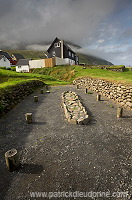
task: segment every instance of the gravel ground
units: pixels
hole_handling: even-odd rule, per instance
[[[73,86],[56,86],[50,88],[51,93],[47,94],[40,94],[39,90],[36,91],[23,100],[12,110],[0,120],[0,154],[1,158],[0,163],[0,200],[12,200],[49,199],[47,198],[31,198],[30,192],[51,192],[64,191],[97,192],[97,191],[113,193],[119,191],[130,192],[131,188],[131,184],[130,180],[131,176],[130,172],[131,168],[131,144],[132,122],[131,111],[124,110],[123,118],[119,119],[116,118],[116,105],[104,98],[99,102],[96,101],[96,94],[85,94],[82,89],[78,90]],[[67,122],[61,104],[61,93],[67,90],[75,91],[81,98],[83,105],[86,107],[90,116],[90,123],[87,125],[72,125]],[[19,153],[21,164],[21,168],[15,172],[8,172],[5,165],[4,153],[11,148],[16,148]],[[33,112],[33,124],[26,124],[24,114],[28,112]],[[33,95],[39,95],[39,102],[33,102]],[[126,198],[116,198],[118,197],[107,198],[112,200],[121,199],[121,200],[130,199],[130,196]],[[104,199],[106,200],[106,197],[98,198],[87,198],[86,199]],[[72,199],[74,198],[54,198],[53,199]],[[75,199],[83,199],[85,198],[80,197]]]

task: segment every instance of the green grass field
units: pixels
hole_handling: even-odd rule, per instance
[[[71,82],[75,79],[81,77],[86,76],[94,78],[99,78],[110,81],[118,83],[124,83],[122,84],[132,85],[132,71],[130,71],[127,69],[123,72],[116,72],[103,69],[87,69],[89,68],[83,69],[83,67],[81,66],[56,66],[58,67],[50,68],[36,69],[32,72],[46,75],[50,75],[55,78],[58,79],[65,81],[67,81]]]
[[[83,69],[83,67],[81,66],[56,66],[58,67],[50,68],[46,68],[36,69],[32,72],[34,73],[18,73],[14,71],[2,69],[0,69],[0,89],[5,88],[9,86],[12,86],[19,83],[30,80],[40,80],[49,85],[63,85],[72,83],[73,80],[77,78],[87,76],[93,78],[97,78],[106,80],[111,81],[117,83],[121,83],[127,85],[132,85],[132,71],[130,71],[127,69],[123,72],[116,72],[110,71],[103,69],[87,69],[89,68]]]
[[[51,76],[47,75],[36,74],[28,73],[19,73],[9,70],[0,69],[0,89],[4,89],[4,88],[6,89],[9,85],[9,87],[23,82],[33,80],[37,80],[35,79],[43,81],[45,84],[52,85],[64,85],[69,83],[64,81],[58,80],[55,78]]]

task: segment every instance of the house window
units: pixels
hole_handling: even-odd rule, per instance
[[[69,56],[71,56],[71,51],[69,51]]]
[[[72,56],[74,59],[74,54],[72,52]]]
[[[56,43],[54,45],[55,48],[60,47],[60,42]]]
[[[21,68],[21,66],[18,66],[18,68]]]

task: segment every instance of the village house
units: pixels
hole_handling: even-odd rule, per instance
[[[16,72],[26,72],[26,73],[30,72],[29,63],[29,61],[32,59],[20,59],[17,63],[16,68]]]
[[[13,60],[16,60],[17,61],[21,59],[25,59],[23,55],[14,53],[14,54],[11,55]]]
[[[61,60],[62,62],[62,64],[77,65],[79,64],[79,59],[75,52],[63,41],[65,40],[61,40],[56,37],[55,39],[50,46],[47,51],[48,53],[48,58],[52,58],[54,57],[63,59],[63,60],[58,59],[58,62],[56,65],[58,65],[58,63],[61,64]],[[56,61],[57,62],[57,58]]]
[[[0,55],[0,67],[6,67],[6,69],[10,68],[10,62],[4,55]]]
[[[45,66],[45,60],[43,59],[36,60],[26,59],[21,59],[17,62],[16,67],[16,72],[27,72],[25,73],[31,72],[31,69],[40,68],[46,67]]]
[[[0,50],[0,55],[4,55],[10,62],[11,65],[15,65],[16,63],[16,61],[14,61],[8,52],[3,52],[5,51]]]

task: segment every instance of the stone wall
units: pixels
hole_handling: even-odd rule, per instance
[[[79,78],[73,81],[73,84],[79,85],[79,87],[84,87],[94,91],[109,98],[110,99],[114,100],[115,102],[120,104],[121,106],[126,108],[130,110],[132,110],[132,86],[128,86],[121,84],[114,83],[110,82],[100,79],[96,79],[87,77],[82,77],[84,78]]]
[[[37,80],[31,80],[33,81],[29,81],[22,83],[18,84],[14,86],[8,87],[8,89],[6,89],[0,90],[0,116],[1,116],[6,113],[10,110],[15,107],[16,103],[17,104],[23,99],[30,94],[36,89],[39,87],[41,87],[45,84],[41,81]]]

